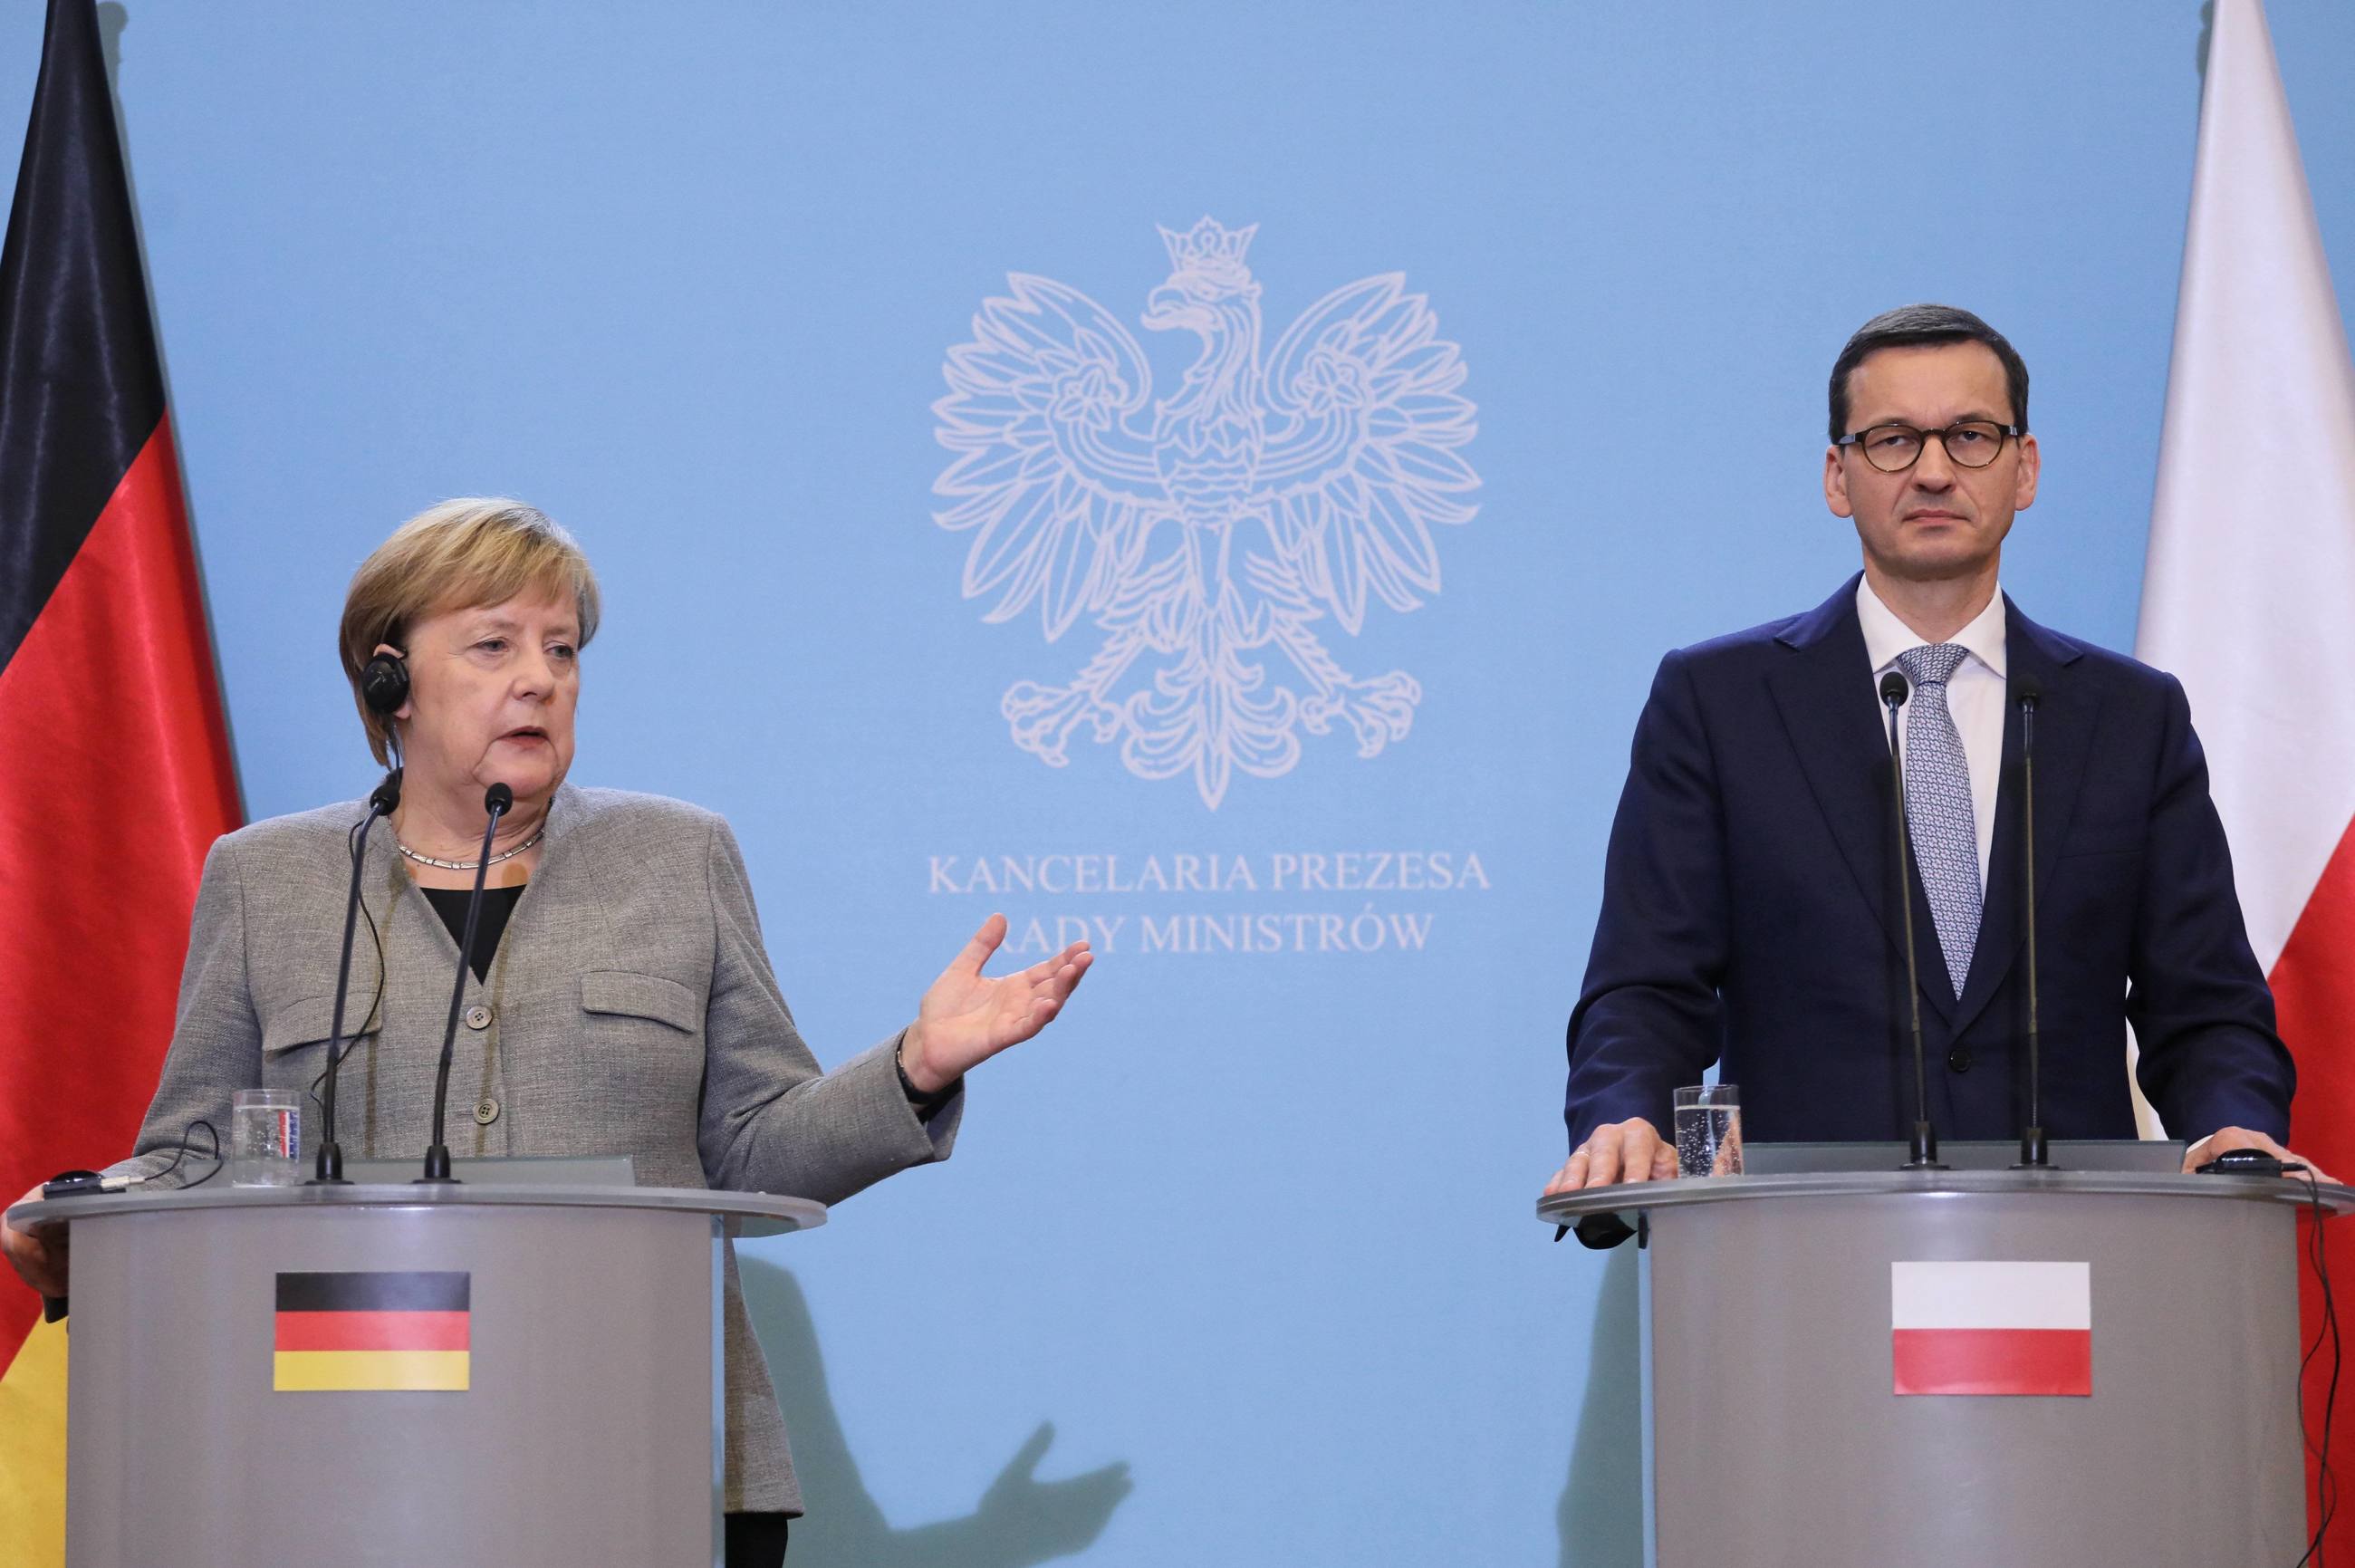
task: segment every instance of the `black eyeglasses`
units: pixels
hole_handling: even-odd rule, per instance
[[[1836,440],[1835,446],[1857,446],[1875,469],[1890,473],[1906,472],[1918,461],[1929,438],[1937,437],[1948,459],[1958,466],[1981,469],[1995,461],[2006,439],[2024,434],[2020,427],[1982,421],[1967,421],[1939,430],[1925,431],[1902,423],[1880,424]]]

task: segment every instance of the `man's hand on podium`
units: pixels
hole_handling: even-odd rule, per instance
[[[2238,1127],[2224,1127],[2189,1147],[2181,1168],[2186,1174],[2224,1153],[2235,1149],[2255,1149],[2287,1163],[2304,1165],[2318,1182],[2339,1186],[2337,1179],[2303,1157],[2295,1154],[2263,1133]]]
[[[63,1232],[35,1232],[0,1223],[0,1250],[18,1276],[46,1297],[61,1298],[68,1295],[68,1255]],[[43,1186],[37,1185],[18,1201],[36,1201],[43,1197]]]
[[[1657,1128],[1643,1117],[1597,1127],[1547,1184],[1545,1196],[1625,1182],[1672,1179],[1678,1173],[1675,1147],[1663,1141]]]

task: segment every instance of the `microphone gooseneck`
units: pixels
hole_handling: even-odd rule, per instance
[[[1899,710],[1910,697],[1910,686],[1902,674],[1893,669],[1882,677],[1878,692],[1888,714],[1891,774],[1894,795],[1893,823],[1897,854],[1897,897],[1902,914],[1911,1039],[1916,1093],[1916,1115],[1909,1151],[1907,1168],[1945,1168],[1939,1162],[1936,1134],[1928,1114],[1915,924],[1911,897],[1910,828],[1899,740]]]
[[[451,1158],[445,1141],[445,1115],[449,1077],[453,1062],[455,1032],[461,1015],[466,976],[469,968],[494,839],[499,820],[513,805],[513,790],[503,782],[489,786],[484,800],[487,819],[459,946],[458,962],[437,1069],[432,1141],[424,1158],[423,1175],[418,1179],[423,1183],[452,1183]]]
[[[357,827],[352,845],[347,901],[332,1016],[329,1051],[321,1088],[322,1137],[315,1154],[313,1184],[344,1184],[342,1152],[336,1139],[336,1087],[340,1059],[345,1050],[344,1023],[368,832],[378,816],[389,816],[399,805],[403,772],[397,767],[389,773],[369,796],[369,809]]]
[[[2038,944],[2036,888],[2036,844],[2034,802],[2034,717],[2041,697],[2041,684],[2033,676],[2022,675],[2012,682],[2013,696],[2020,713],[2023,819],[2023,906],[2026,955],[2028,1089],[2028,1114],[2021,1136],[2019,1165],[2027,1168],[2050,1167],[2048,1142],[2041,1115],[2040,1010],[2038,982]]]

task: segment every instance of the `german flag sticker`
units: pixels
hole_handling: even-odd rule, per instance
[[[273,1387],[280,1392],[357,1391],[466,1391],[470,1385],[470,1274],[460,1272],[281,1273],[277,1274]]]

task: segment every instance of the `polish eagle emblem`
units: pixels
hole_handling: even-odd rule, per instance
[[[1206,217],[1182,234],[1161,229],[1171,269],[1137,319],[1148,332],[1191,332],[1200,347],[1171,395],[1156,399],[1148,357],[1123,322],[1083,293],[1042,276],[1009,274],[1010,297],[989,297],[943,368],[950,391],[933,405],[939,442],[955,456],[934,483],[939,526],[970,536],[962,589],[996,624],[1036,613],[1050,645],[1085,619],[1103,643],[1061,685],[1018,680],[1001,701],[1015,742],[1053,766],[1066,766],[1075,737],[1114,744],[1129,772],[1154,780],[1190,775],[1204,804],[1215,810],[1236,775],[1281,776],[1301,757],[1300,731],[1322,737],[1344,722],[1361,758],[1405,738],[1423,692],[1407,672],[1352,676],[1327,645],[1331,626],[1355,637],[1376,603],[1407,613],[1441,590],[1435,528],[1470,521],[1479,478],[1458,453],[1476,432],[1458,346],[1439,336],[1436,315],[1397,272],[1369,277],[1324,295],[1264,349],[1259,289],[1244,260],[1257,225],[1231,230]]]

